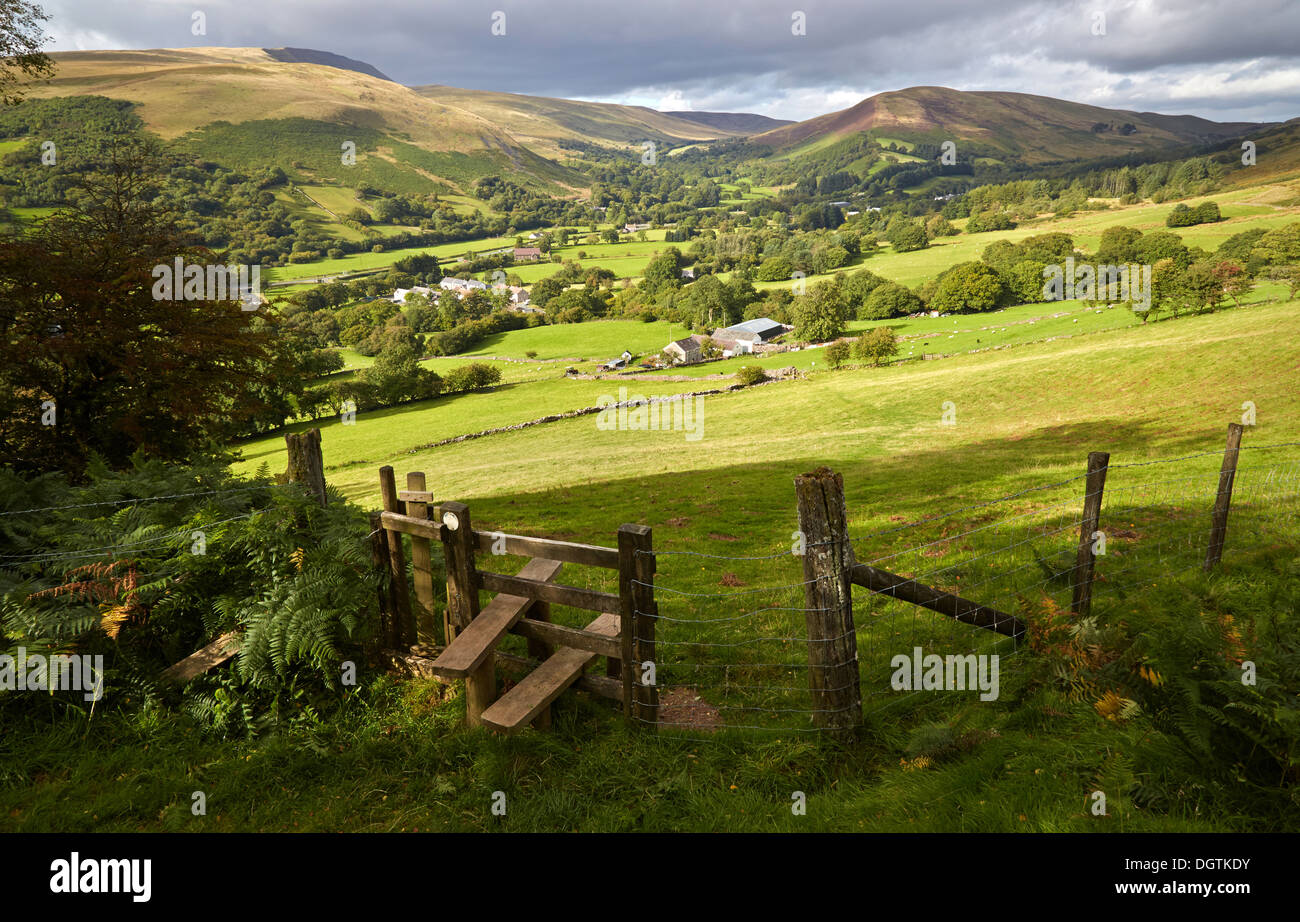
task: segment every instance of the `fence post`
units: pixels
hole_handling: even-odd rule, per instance
[[[326,485],[323,470],[323,461],[320,432],[319,428],[311,428],[302,433],[285,433],[285,439],[288,457],[287,478],[288,482],[302,482],[323,508],[326,504]]]
[[[856,559],[848,536],[846,503],[841,475],[823,467],[795,478],[799,525],[804,541],[803,563],[809,655],[809,679],[817,725],[832,731],[836,739],[851,740],[861,720],[861,695],[858,656],[852,607],[851,568]]]
[[[389,552],[389,562],[396,613],[398,645],[410,645],[416,642],[416,633],[411,611],[409,589],[406,580],[405,556],[400,532],[385,529]],[[388,512],[403,514],[406,509],[398,498],[393,468],[389,465],[380,468],[381,492],[384,510]]]
[[[415,618],[418,641],[432,644],[436,641],[434,629],[434,592],[432,572],[431,542],[427,537],[411,535],[412,569],[416,600],[419,608]],[[422,493],[426,491],[426,480],[424,472],[409,472],[407,476],[407,491]],[[428,504],[408,498],[406,502],[407,515],[415,518],[428,519]]]
[[[530,637],[527,641],[528,656],[540,663],[544,663],[555,651],[553,645],[543,640]],[[552,620],[550,603],[539,601],[533,601],[525,615],[529,619],[548,623]],[[552,722],[552,708],[548,706],[531,722],[534,728],[540,730],[550,729]]]
[[[463,630],[479,613],[478,588],[475,572],[475,543],[469,509],[464,503],[447,502],[440,505],[443,519],[441,532],[447,569],[448,623],[454,631]],[[466,718],[468,726],[481,726],[481,714],[496,698],[495,655],[489,654],[479,668],[466,677]],[[454,635],[449,635],[447,641],[450,645]]]
[[[619,572],[621,605],[620,634],[623,655],[620,669],[623,682],[626,719],[657,725],[658,713],[657,664],[654,684],[642,685],[640,673],[644,663],[656,664],[655,622],[657,611],[653,587],[656,564],[652,543],[652,531],[648,526],[626,523],[618,529]]]
[[[1244,429],[1243,424],[1231,423],[1228,427],[1227,445],[1222,462],[1217,493],[1213,510],[1209,545],[1203,568],[1208,571],[1221,561],[1226,535],[1226,530],[1241,441]]]
[[[1088,461],[1083,518],[1081,523],[1074,576],[1071,610],[1078,616],[1086,617],[1090,610],[1095,561],[1093,550],[1093,535],[1098,529],[1105,482],[1108,468],[1109,454],[1105,452],[1091,452],[1088,457]]]
[[[395,589],[391,585],[387,587],[381,585],[378,591],[378,599],[381,623],[381,635],[386,646],[391,649],[396,649],[400,644],[400,627],[394,602]],[[391,578],[392,573],[389,558],[389,550],[385,533],[381,521],[379,512],[371,512],[368,517],[371,530],[370,538],[372,562],[376,570],[387,574]]]

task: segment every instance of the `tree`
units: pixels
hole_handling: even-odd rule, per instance
[[[681,253],[676,247],[670,247],[663,253],[652,258],[644,271],[642,286],[645,291],[651,294],[657,294],[661,289],[681,287]]]
[[[851,350],[849,341],[843,339],[839,339],[827,346],[825,353],[825,357],[828,364],[834,370],[839,369],[843,363],[850,358]]]
[[[841,287],[832,282],[819,282],[810,289],[808,293],[795,299],[790,310],[794,320],[794,335],[796,339],[808,342],[821,342],[831,340],[842,335],[845,330],[848,318],[847,304]]]
[[[391,406],[411,400],[430,399],[442,390],[442,382],[438,375],[420,365],[421,352],[419,337],[407,328],[401,328],[388,341],[372,366],[361,371],[358,376],[359,380],[373,389],[377,406]]]
[[[899,346],[893,329],[887,326],[881,326],[872,330],[858,339],[854,350],[858,358],[864,361],[870,361],[874,366],[878,366],[898,353]]]
[[[157,269],[174,267],[177,257],[194,266],[213,262],[213,256],[181,232],[161,193],[163,166],[155,149],[145,144],[114,144],[105,151],[105,170],[83,179],[73,207],[54,214],[32,231],[0,238],[0,463],[28,470],[60,469],[78,477],[93,452],[113,467],[124,467],[135,452],[168,460],[188,460],[203,454],[212,442],[233,438],[247,420],[267,411],[264,383],[294,376],[290,361],[276,345],[278,320],[260,311],[246,311],[239,300],[207,298],[175,300],[156,297]]]
[[[859,319],[887,319],[908,315],[922,310],[924,305],[921,299],[911,290],[900,284],[892,282],[885,282],[872,290],[859,313]]]
[[[991,310],[997,306],[1005,293],[1005,285],[996,270],[982,263],[972,262],[953,267],[942,276],[930,304],[930,308],[945,312],[977,312]]]
[[[920,222],[896,214],[889,224],[885,236],[888,241],[896,252],[907,252],[925,248],[928,244],[925,228]]]
[[[38,79],[50,77],[54,70],[53,62],[39,48],[49,40],[43,33],[40,23],[47,21],[48,17],[40,8],[26,0],[0,0],[0,102],[5,106],[14,106],[24,99],[23,78]]]

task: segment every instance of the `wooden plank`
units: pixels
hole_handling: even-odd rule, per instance
[[[476,531],[477,548],[485,554],[500,556],[502,551],[507,555],[525,556],[555,560],[576,564],[618,569],[618,550],[599,546],[494,532]]]
[[[1072,611],[1081,616],[1088,616],[1090,608],[1095,560],[1093,551],[1094,533],[1098,530],[1105,482],[1109,463],[1109,454],[1105,452],[1091,452],[1088,458],[1084,508],[1077,551],[1076,564],[1073,572]]]
[[[528,598],[499,593],[472,622],[451,641],[435,661],[432,668],[433,673],[450,678],[465,678],[481,667],[501,640],[529,609],[533,602]],[[558,561],[532,560],[521,571],[533,579],[550,580],[557,574],[563,565]]]
[[[623,694],[622,685],[619,680],[597,675],[584,674],[575,681],[572,688],[621,702]],[[506,673],[523,676],[536,669],[541,664],[538,660],[497,651],[495,658],[499,668]],[[532,724],[537,727],[536,718]]]
[[[527,643],[528,655],[540,663],[544,661],[555,653],[555,648],[547,641],[536,638],[528,638]],[[536,622],[549,624],[551,620],[551,608],[549,603],[533,601],[526,614],[527,619]],[[552,724],[551,713],[551,708],[547,707],[533,719],[532,725],[535,729],[544,730],[550,729]]]
[[[619,597],[608,593],[477,570],[475,574],[478,586],[484,590],[525,596],[539,601],[585,609],[601,613],[619,610]]]
[[[851,739],[862,721],[860,678],[850,576],[854,555],[848,532],[846,503],[841,475],[825,467],[795,477],[799,528],[805,543],[803,558],[809,667],[808,671],[816,724],[842,739]]]
[[[435,604],[432,565],[431,537],[413,534],[411,538],[412,556],[412,569],[417,607],[415,614],[418,642],[431,642],[435,640],[434,621]],[[423,493],[427,486],[424,472],[409,472],[407,476],[408,495]],[[416,520],[428,520],[428,506],[422,502],[407,500],[407,515]],[[446,636],[443,643],[449,643],[451,638]]]
[[[523,617],[513,625],[511,632],[534,640],[561,646],[565,646],[608,657],[619,657],[622,653],[619,639],[561,625],[553,624]]]
[[[425,489],[415,490],[410,488],[398,492],[398,499],[408,503],[412,502],[430,505],[435,503],[433,493]],[[409,474],[408,476],[408,486],[409,484]]]
[[[400,513],[386,511],[381,514],[381,521],[384,527],[388,530],[437,541],[441,536],[441,526],[439,521],[421,518],[419,519]]]
[[[464,503],[447,502],[442,505],[442,539],[447,575],[447,616],[444,620],[444,629],[449,643],[462,631],[468,628],[479,615],[479,587],[476,581],[475,550],[470,511]],[[482,712],[495,700],[497,688],[494,659],[489,653],[478,668],[465,677],[466,699],[466,721],[468,726],[479,726]]]
[[[595,653],[569,648],[561,648],[481,714],[481,722],[485,725],[507,733],[517,732],[553,703],[563,691],[575,683],[588,663],[597,658]],[[618,618],[610,614],[602,614],[584,629],[589,632],[613,637],[618,631]]]
[[[399,642],[407,645],[416,643],[416,629],[411,613],[410,593],[406,578],[405,555],[401,535],[383,520],[389,515],[401,515],[404,519],[405,505],[398,500],[393,467],[385,466],[380,469],[381,494],[385,511],[380,516],[388,543],[390,573],[397,613]]]
[[[164,681],[182,684],[228,660],[239,652],[242,636],[237,632],[228,632],[196,652],[164,670],[159,677]]]
[[[1223,457],[1215,503],[1213,508],[1211,534],[1203,569],[1207,571],[1213,568],[1221,559],[1224,546],[1232,492],[1238,461],[1241,440],[1244,428],[1241,424],[1233,423],[1229,425],[1226,450]]]
[[[852,567],[852,582],[879,593],[931,609],[961,622],[970,624],[1018,639],[1024,636],[1027,630],[1025,623],[1016,617],[934,588],[919,583],[914,580],[859,563]]]

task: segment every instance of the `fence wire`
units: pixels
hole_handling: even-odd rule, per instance
[[[786,733],[819,732],[827,711],[811,692],[807,618],[822,612],[807,605],[811,583],[803,578],[802,559],[790,552],[744,557],[675,550],[657,553],[655,659],[659,726],[693,730],[737,729]],[[857,561],[1029,622],[1045,614],[1071,612],[1083,529],[1086,474],[850,537]],[[1204,571],[1224,451],[1108,466],[1097,527],[1087,542],[1095,552],[1090,613],[1103,619],[1132,605],[1135,596]],[[918,703],[919,688],[898,688],[900,665],[916,656],[996,656],[1005,670],[1026,641],[961,622],[879,591],[853,586],[855,637],[863,709],[866,714]],[[1294,547],[1299,537],[1300,460],[1293,458],[1295,443],[1242,449],[1235,468],[1223,561],[1228,567],[1235,558],[1277,547]]]

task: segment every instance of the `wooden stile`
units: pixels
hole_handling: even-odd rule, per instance
[[[381,513],[372,511],[369,515],[369,522],[371,529],[370,539],[372,562],[376,570],[384,574],[388,579],[388,585],[382,585],[378,591],[378,601],[381,623],[381,634],[387,647],[395,649],[400,645],[400,626],[394,601],[394,590],[392,585],[388,543],[382,523]]]
[[[399,645],[410,645],[416,643],[416,628],[412,617],[410,595],[405,573],[405,558],[401,534],[386,527],[385,534],[388,542],[391,582],[398,626]],[[387,514],[405,515],[405,506],[398,498],[392,466],[385,466],[380,469],[381,493],[385,512],[381,517],[381,523]]]
[[[417,642],[435,643],[434,615],[435,608],[431,542],[429,537],[411,534],[413,580],[418,607],[416,612]],[[427,489],[424,472],[410,472],[407,476],[408,495],[423,495]],[[428,520],[428,506],[424,501],[406,500],[407,516],[417,520]],[[445,638],[445,643],[450,643],[451,638]]]
[[[1203,569],[1208,571],[1221,561],[1226,537],[1226,530],[1244,426],[1238,423],[1230,423],[1228,429],[1227,443],[1222,462],[1215,502],[1213,509],[1210,539]]]
[[[448,502],[441,505],[443,520],[442,537],[447,573],[447,616],[443,622],[449,645],[461,631],[466,629],[480,613],[478,572],[475,567],[475,544],[469,509],[464,503]],[[496,683],[494,659],[490,654],[478,669],[466,677],[467,725],[481,726],[481,714],[496,698]],[[526,593],[510,593],[527,598],[536,598]]]

